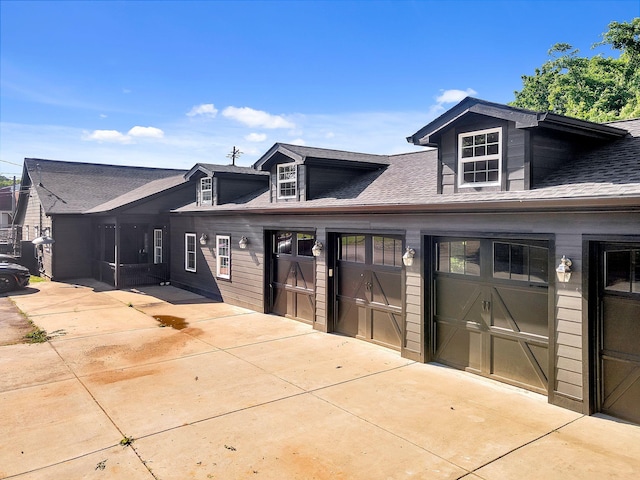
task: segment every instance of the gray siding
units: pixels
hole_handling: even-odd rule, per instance
[[[572,144],[566,138],[558,138],[547,133],[537,131],[531,134],[531,145],[533,162],[531,166],[532,184],[533,187],[550,174],[555,172],[563,164],[571,160],[573,155]]]
[[[74,278],[92,277],[92,256],[93,236],[91,226],[91,218],[87,216],[55,216],[52,235],[56,242],[51,248],[54,253],[54,264],[52,274],[53,280],[62,280]]]

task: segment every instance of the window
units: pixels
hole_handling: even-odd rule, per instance
[[[30,234],[29,230],[29,226],[27,224],[24,228],[25,237],[24,240],[26,241],[30,240],[29,235]]]
[[[185,271],[196,272],[196,234],[190,233],[185,233]]]
[[[312,249],[315,242],[315,237],[313,234],[301,233],[297,233],[297,256],[313,256]]]
[[[295,198],[296,196],[297,175],[296,164],[285,164],[283,165],[278,165],[277,176],[277,185],[278,191],[277,198],[280,199]]]
[[[548,248],[523,244],[494,242],[493,274],[493,278],[525,281],[530,282],[548,283]]]
[[[154,264],[159,264],[163,263],[162,246],[162,238],[163,240],[162,233],[163,233],[162,229],[154,229],[153,233],[154,243]]]
[[[398,266],[402,266],[402,258],[403,252],[401,239],[391,237],[373,236],[373,263],[379,265]]]
[[[475,276],[480,276],[480,241],[474,240],[468,240],[464,241],[441,241],[437,243],[438,272],[442,272]]]
[[[201,205],[212,205],[212,177],[205,177],[200,179],[200,201]]]
[[[345,235],[340,237],[339,260],[343,261],[359,263],[365,263],[365,253],[366,247],[364,235]]]
[[[618,250],[610,250],[605,253],[605,289],[609,291],[632,293],[640,293],[640,249],[622,249]]]
[[[230,243],[230,237],[228,236],[217,235],[216,238],[217,265],[216,272],[217,277],[226,279],[230,279],[230,256],[231,252]]]
[[[497,129],[485,130],[460,134],[458,136],[459,163],[458,168],[458,186],[500,185],[501,176],[501,128]]]

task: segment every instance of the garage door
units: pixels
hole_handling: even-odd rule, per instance
[[[640,424],[640,245],[606,244],[602,250],[603,271],[604,277],[602,284],[604,288],[601,293],[600,338],[599,353],[601,380],[600,390],[601,400],[600,410],[605,413]]]
[[[402,327],[404,315],[402,304],[402,266],[403,242],[401,237],[394,236],[345,234],[338,236],[336,278],[336,312],[334,328],[336,332],[366,340],[399,350],[403,339]]]
[[[436,258],[433,284],[434,314],[432,345],[434,360],[457,368],[463,369],[531,390],[546,394],[548,385],[548,347],[549,313],[548,284],[549,258],[547,243],[522,240],[439,238],[434,241]]]
[[[315,262],[311,250],[315,240],[315,234],[307,232],[287,231],[272,232],[272,248],[270,275],[270,311],[278,315],[286,316],[310,322],[314,321],[315,307]]]

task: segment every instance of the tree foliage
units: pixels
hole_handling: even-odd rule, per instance
[[[539,111],[546,111],[597,122],[635,118],[640,117],[640,17],[630,22],[611,22],[608,26],[609,30],[602,35],[603,40],[593,46],[608,45],[621,52],[619,58],[605,57],[598,55],[588,58],[579,56],[579,51],[567,43],[558,43],[549,50],[550,59],[535,71],[534,75],[522,75],[523,89],[515,92],[515,100],[509,105]]]
[[[0,175],[0,187],[8,186],[13,184],[13,180],[2,175]]]

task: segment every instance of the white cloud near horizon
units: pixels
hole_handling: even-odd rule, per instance
[[[155,127],[150,127],[134,126],[125,134],[116,130],[95,130],[92,132],[84,131],[81,139],[88,141],[107,142],[123,144],[128,144],[132,143],[134,138],[139,138],[160,139],[164,137],[164,131]]]
[[[237,121],[247,126],[255,128],[258,127],[272,129],[289,128],[287,129],[295,128],[295,124],[292,122],[279,115],[273,115],[263,111],[253,109],[249,107],[239,107],[229,106],[222,111],[222,115],[226,117]]]
[[[263,133],[250,133],[244,137],[246,141],[253,142],[262,142],[266,140],[267,139],[267,135]]]
[[[203,116],[213,118],[217,116],[218,111],[213,104],[203,104],[197,105],[192,107],[192,108],[186,115],[190,117],[199,116]]]
[[[459,102],[468,96],[472,96],[477,94],[477,92],[470,88],[465,89],[467,90],[451,89],[445,90],[441,90],[441,94],[436,97],[436,101],[439,105],[443,104],[454,103]]]

